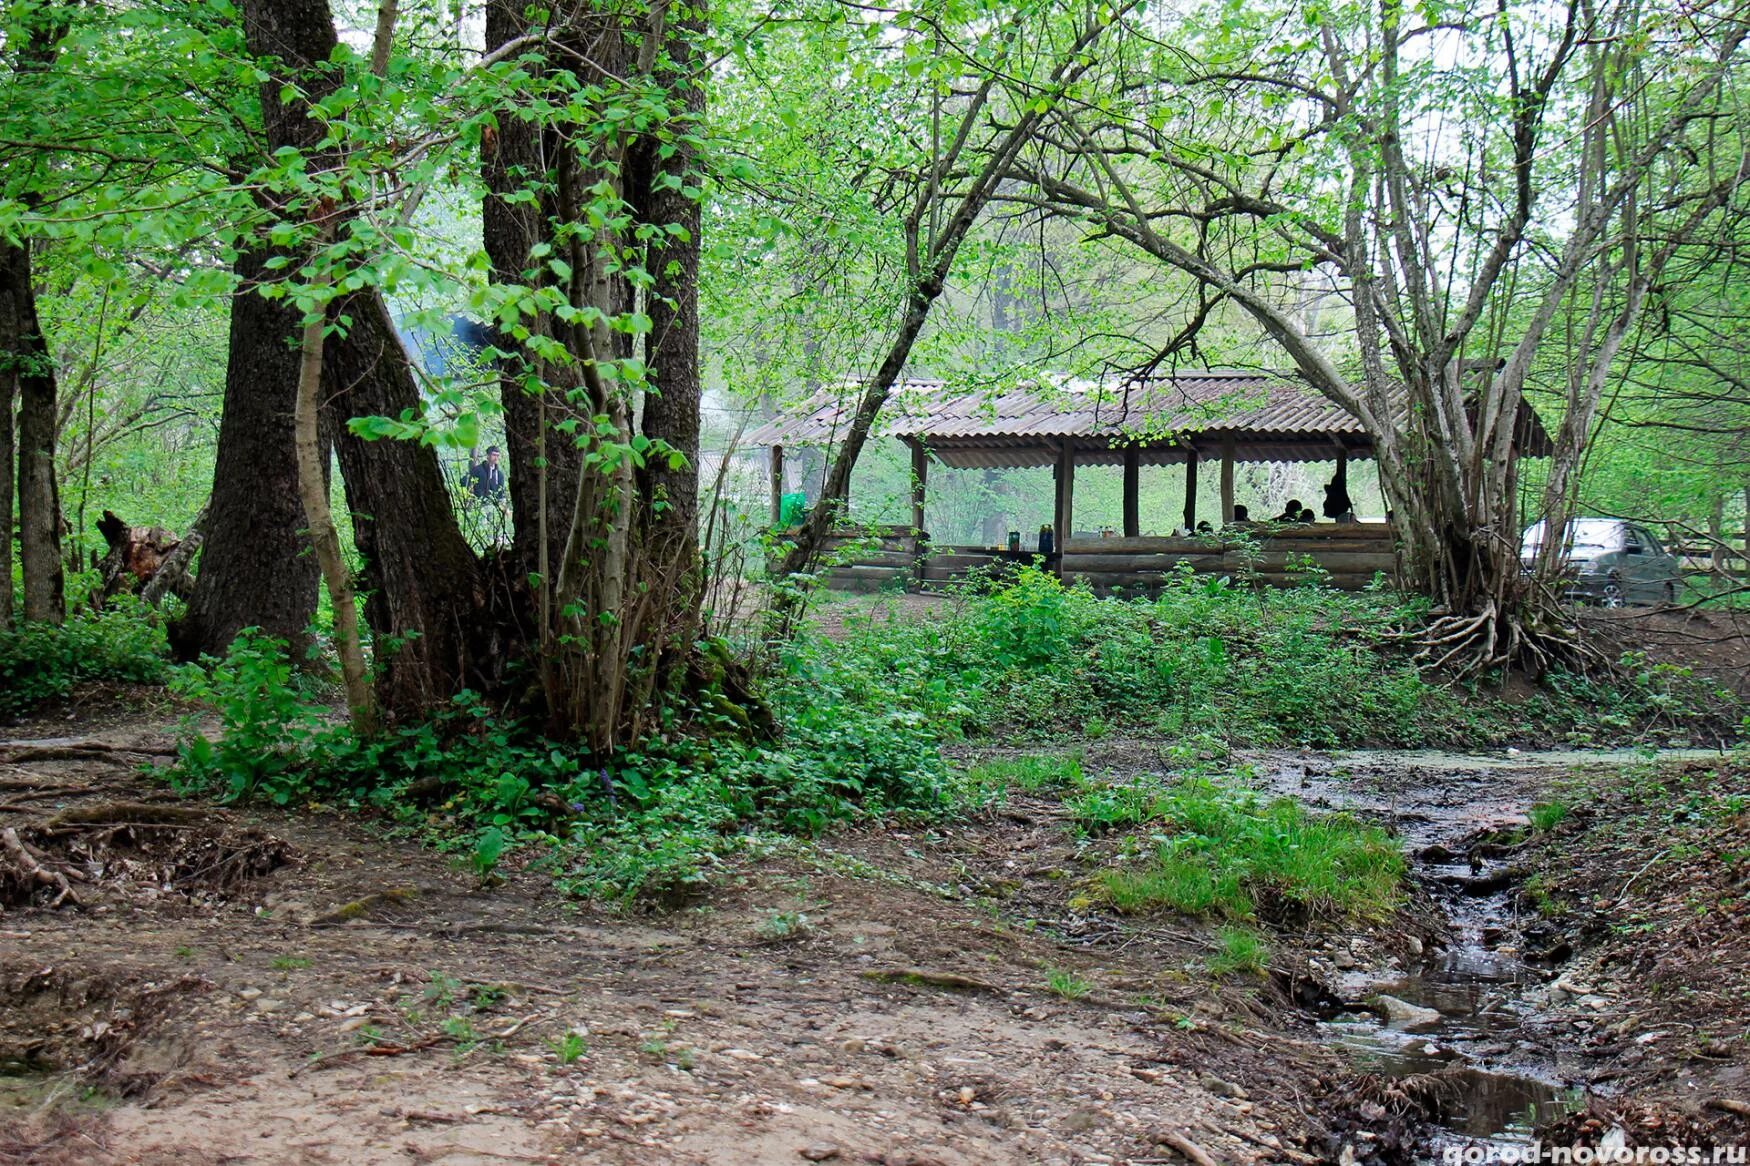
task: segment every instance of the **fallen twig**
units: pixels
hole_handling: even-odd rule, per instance
[[[466,1115],[420,1110],[405,1109],[401,1110],[386,1109],[381,1111],[385,1116],[395,1117],[410,1123],[420,1122],[434,1124],[454,1124],[466,1121]]]
[[[1210,1154],[1184,1134],[1171,1130],[1159,1130],[1152,1135],[1152,1140],[1158,1144],[1167,1145],[1198,1166],[1220,1166]]]
[[[517,1021],[506,1028],[493,1034],[496,1039],[506,1039],[512,1036],[529,1024],[551,1014],[547,1012],[537,1012]]]
[[[1272,1153],[1302,1166],[1314,1166],[1320,1159],[1285,1145],[1273,1135],[1263,1135],[1239,1126],[1231,1125],[1205,1117],[1202,1123],[1213,1132],[1224,1133],[1268,1150]]]
[[[451,1039],[445,1036],[437,1036],[406,1045],[396,1045],[378,1044],[341,1049],[331,1053],[318,1055],[288,1071],[288,1078],[295,1078],[307,1071],[319,1068],[327,1068],[346,1060],[360,1056],[383,1057],[398,1056],[427,1049]]]
[[[1629,891],[1635,883],[1643,875],[1654,865],[1668,854],[1669,850],[1661,850],[1651,859],[1631,876],[1622,888],[1616,901],[1616,906],[1621,907],[1626,900]]]
[[[1750,1103],[1720,1096],[1707,1101],[1705,1107],[1718,1111],[1732,1114],[1742,1117],[1750,1118]]]

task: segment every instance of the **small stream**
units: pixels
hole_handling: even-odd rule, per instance
[[[1434,1156],[1445,1147],[1525,1144],[1538,1121],[1556,1114],[1584,1088],[1584,1070],[1543,1029],[1525,991],[1553,977],[1553,969],[1528,962],[1516,946],[1521,923],[1499,875],[1506,859],[1462,853],[1463,841],[1480,830],[1525,824],[1524,810],[1545,795],[1551,779],[1576,769],[1637,764],[1652,756],[1640,751],[1550,751],[1479,755],[1379,750],[1322,756],[1270,755],[1253,759],[1259,784],[1319,809],[1352,810],[1386,823],[1405,839],[1413,870],[1443,908],[1451,932],[1448,943],[1401,967],[1382,971],[1361,958],[1332,985],[1341,999],[1358,1003],[1386,995],[1429,1013],[1387,1020],[1371,1009],[1348,1010],[1320,1024],[1326,1038],[1365,1070],[1397,1078],[1440,1072],[1456,1087],[1441,1121],[1448,1133],[1429,1149]],[[1711,750],[1667,750],[1659,759],[1717,758]]]

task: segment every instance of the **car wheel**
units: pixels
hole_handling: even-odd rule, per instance
[[[1600,605],[1606,608],[1620,608],[1626,605],[1626,594],[1622,580],[1613,577],[1606,580],[1600,592]]]

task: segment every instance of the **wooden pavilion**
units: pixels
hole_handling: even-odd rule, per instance
[[[1373,458],[1373,442],[1358,420],[1292,374],[1207,369],[1123,384],[1068,382],[995,392],[958,390],[941,381],[912,380],[897,386],[874,435],[900,439],[911,451],[913,478],[912,523],[879,529],[880,549],[833,569],[833,584],[858,590],[953,580],[1006,559],[1034,559],[1036,551],[932,544],[923,529],[930,462],[956,468],[1052,467],[1055,485],[1054,548],[1044,561],[1066,581],[1085,580],[1099,591],[1149,591],[1182,562],[1201,572],[1233,573],[1246,567],[1268,582],[1289,582],[1306,563],[1317,563],[1339,587],[1360,587],[1396,566],[1390,527],[1386,522],[1234,523],[1234,469],[1238,463],[1346,462]],[[833,446],[843,434],[856,400],[854,385],[840,393],[824,392],[791,415],[775,419],[745,438],[752,445],[769,447],[774,524],[780,518],[785,448],[801,445]],[[1075,530],[1075,482],[1078,466],[1122,466],[1123,531],[1104,536]],[[1185,466],[1182,534],[1143,538],[1139,499],[1140,469],[1144,466]],[[1551,440],[1536,413],[1522,403],[1513,456],[1548,456]],[[1209,461],[1219,461],[1219,507],[1209,513],[1212,533],[1199,535],[1198,470]]]

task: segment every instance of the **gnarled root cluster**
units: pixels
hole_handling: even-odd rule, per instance
[[[84,873],[74,868],[53,864],[42,854],[21,840],[15,828],[0,829],[0,901],[21,901],[29,904],[44,887],[56,893],[47,906],[57,908],[66,903],[79,904],[71,883],[89,881]]]
[[[1608,667],[1608,660],[1555,606],[1532,603],[1513,605],[1489,597],[1473,611],[1440,615],[1412,636],[1414,663],[1428,671],[1443,671],[1464,680],[1496,669],[1515,670],[1536,678],[1558,664],[1581,671]]]

